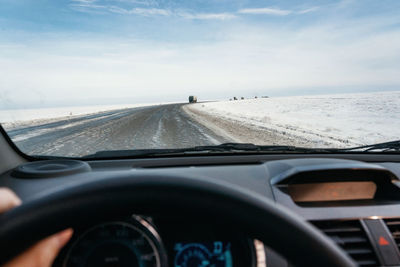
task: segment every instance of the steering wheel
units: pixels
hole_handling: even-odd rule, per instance
[[[49,235],[66,228],[77,226],[88,220],[106,219],[112,216],[137,213],[142,214],[165,211],[179,213],[190,213],[194,211],[198,214],[216,217],[220,220],[237,226],[238,230],[260,240],[283,256],[290,262],[296,266],[356,266],[349,256],[318,230],[294,213],[256,193],[225,182],[207,180],[196,177],[185,177],[162,175],[138,174],[128,174],[124,173],[116,177],[99,177],[93,181],[72,183],[66,187],[44,192],[38,197],[0,216],[0,264],[5,262],[19,253],[37,241]]]

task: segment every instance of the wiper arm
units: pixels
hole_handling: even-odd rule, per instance
[[[396,140],[396,141],[387,142],[369,145],[354,147],[350,148],[338,149],[339,151],[344,152],[358,152],[356,151],[365,152],[371,152],[375,151],[380,152],[400,152],[400,140]]]

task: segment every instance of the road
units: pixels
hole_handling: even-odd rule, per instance
[[[204,145],[211,145],[228,142],[225,138],[217,135],[208,129],[192,120],[182,109],[182,104],[170,104],[111,111],[52,122],[34,126],[24,127],[7,131],[11,138],[23,152],[33,155],[69,156],[73,157],[82,156],[105,150],[147,149],[152,148],[180,148]]]

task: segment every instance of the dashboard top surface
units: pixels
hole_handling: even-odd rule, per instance
[[[327,209],[326,205],[322,207],[318,206],[304,207],[293,202],[288,195],[280,194],[273,180],[283,175],[293,174],[299,171],[322,171],[329,169],[349,170],[358,168],[366,171],[381,170],[388,172],[394,180],[398,180],[398,175],[400,171],[400,164],[387,162],[369,163],[352,160],[328,158],[314,158],[279,160],[264,162],[260,160],[227,162],[223,163],[217,161],[213,162],[204,162],[192,160],[191,164],[187,163],[178,166],[178,158],[170,161],[171,165],[167,166],[167,160],[150,162],[145,160],[141,166],[138,161],[132,160],[100,161],[88,162],[91,170],[78,173],[68,174],[55,177],[37,178],[21,178],[9,171],[0,176],[0,186],[5,186],[11,188],[20,196],[23,201],[27,201],[44,196],[49,193],[69,187],[81,185],[102,179],[110,179],[123,175],[129,175],[132,179],[145,175],[161,175],[187,177],[203,180],[224,182],[245,189],[281,204],[296,212],[306,219],[318,220],[339,218],[367,218],[373,216],[391,217],[398,216],[397,211],[400,207],[400,201],[383,202],[371,201],[367,204],[357,205],[332,205]]]

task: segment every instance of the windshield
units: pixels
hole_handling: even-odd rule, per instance
[[[165,0],[66,0],[58,1],[26,0],[22,1],[0,0],[0,122],[11,139],[21,151],[29,155],[81,157],[105,151],[192,148],[198,146],[213,146],[225,143],[251,143],[257,145],[293,146],[307,148],[348,148],[398,140],[400,136],[400,0],[365,1],[345,0],[294,1],[226,0],[185,1]]]

